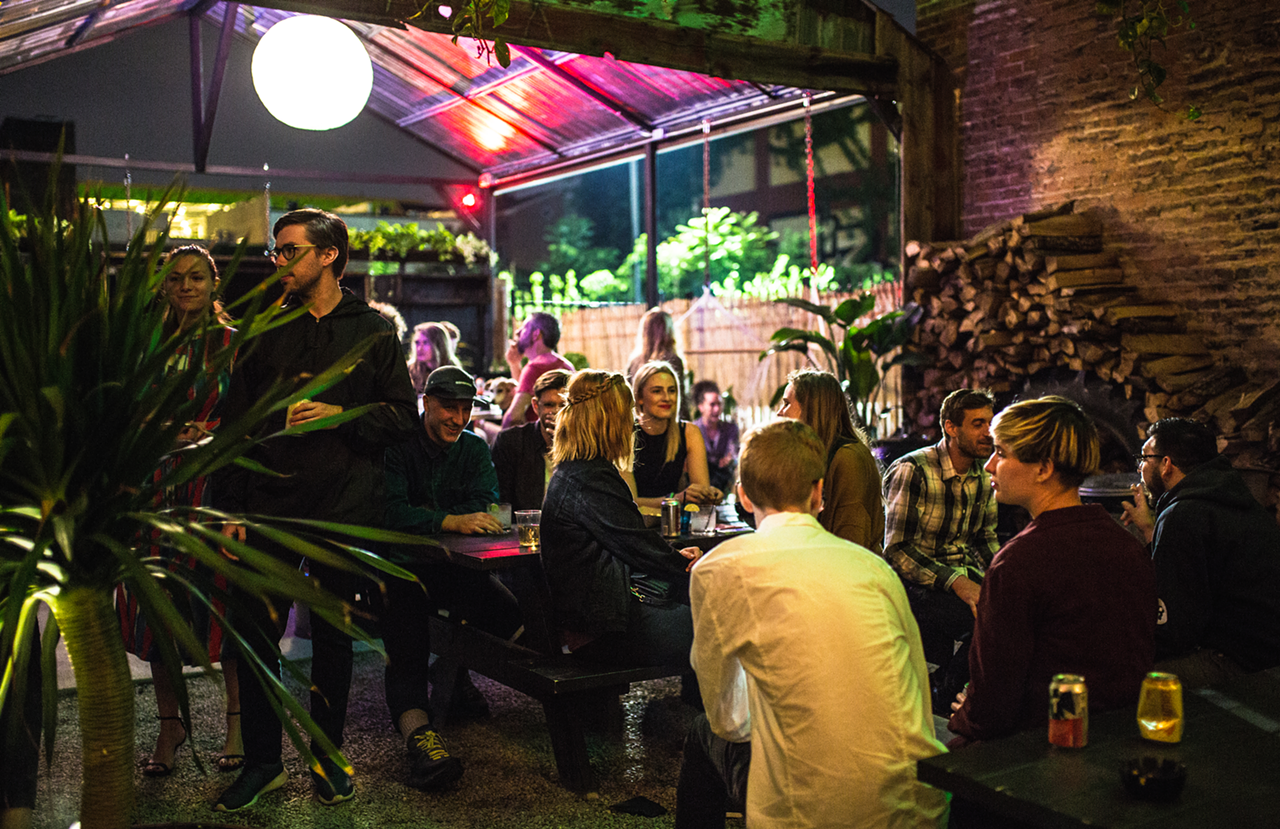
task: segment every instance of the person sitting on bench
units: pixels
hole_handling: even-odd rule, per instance
[[[464,570],[447,563],[427,563],[415,558],[411,549],[391,545],[384,552],[387,558],[415,573],[422,583],[387,578],[382,630],[387,657],[386,696],[392,717],[407,742],[411,758],[410,786],[435,791],[457,781],[463,770],[431,725],[428,692],[430,645],[429,621],[438,606],[448,607],[450,614],[506,639],[521,625],[516,599],[489,574]],[[384,525],[391,530],[432,535],[442,532],[502,533],[502,526],[487,508],[497,497],[497,479],[485,439],[466,430],[475,396],[474,378],[458,366],[444,366],[431,371],[424,386],[422,428],[410,441],[386,451],[387,506]],[[450,717],[487,716],[488,704],[463,667],[455,677],[430,677],[435,681],[456,681]]]
[[[748,826],[931,827],[946,826],[947,795],[916,781],[916,761],[945,751],[934,735],[928,677],[919,632],[900,579],[878,554],[823,530],[816,517],[821,507],[828,450],[814,429],[797,420],[780,420],[752,430],[743,441],[738,499],[756,517],[757,532],[728,540],[714,548],[692,568],[691,597],[695,633],[692,657],[706,710],[691,725],[677,788],[676,829],[724,827],[726,805],[745,802]]]

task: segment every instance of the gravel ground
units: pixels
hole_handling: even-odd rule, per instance
[[[189,679],[195,734],[182,749],[173,776],[156,780],[136,774],[137,797],[134,824],[211,821],[272,829],[381,829],[412,825],[418,829],[561,827],[588,829],[672,826],[682,740],[694,711],[679,701],[679,679],[638,683],[622,700],[622,731],[588,737],[593,765],[601,781],[599,794],[582,797],[559,787],[541,707],[535,700],[475,675],[476,683],[490,701],[493,715],[486,720],[448,726],[444,733],[450,751],[464,762],[466,772],[454,790],[428,795],[404,785],[408,762],[401,740],[391,727],[383,695],[382,662],[375,653],[357,653],[345,750],[356,769],[357,798],[335,807],[322,806],[312,796],[309,775],[287,739],[284,759],[292,777],[283,789],[264,796],[256,807],[232,816],[212,812],[209,807],[234,776],[217,772],[211,758],[221,748],[223,721],[218,685],[201,675]],[[80,782],[80,745],[75,694],[67,693],[60,698],[58,734],[52,769],[42,765],[34,829],[65,829],[77,819]],[[158,732],[150,684],[137,684],[138,759],[145,760]],[[647,797],[669,810],[665,816],[649,818],[613,813],[608,807],[636,796]],[[192,747],[204,762],[204,771],[197,769]]]

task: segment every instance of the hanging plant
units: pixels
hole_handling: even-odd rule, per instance
[[[1170,31],[1184,27],[1189,31],[1195,30],[1197,23],[1192,19],[1188,0],[1174,0],[1178,12],[1171,16],[1161,0],[1096,0],[1096,11],[1101,16],[1115,18],[1118,24],[1117,38],[1121,47],[1132,54],[1139,82],[1129,90],[1129,97],[1134,100],[1143,96],[1158,107],[1165,101],[1158,91],[1166,79],[1168,70],[1153,57],[1152,44],[1166,45],[1165,40]],[[1203,115],[1198,105],[1192,104],[1187,107],[1186,116],[1188,120],[1196,120]]]

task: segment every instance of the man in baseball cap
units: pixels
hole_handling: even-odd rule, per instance
[[[413,548],[396,547],[386,550],[386,557],[417,574],[422,585],[398,579],[387,579],[383,635],[388,661],[385,686],[389,708],[407,744],[411,768],[408,784],[423,790],[439,790],[455,782],[463,772],[460,762],[450,755],[431,723],[428,692],[429,620],[437,605],[449,608],[451,616],[506,639],[517,630],[521,622],[515,599],[491,576],[420,558]],[[458,366],[445,366],[430,372],[423,389],[423,428],[409,442],[386,450],[387,525],[392,530],[429,535],[441,533],[501,533],[503,528],[487,507],[498,498],[497,479],[486,440],[466,430],[476,398],[474,378]],[[487,715],[487,703],[464,669],[457,674],[450,717]]]

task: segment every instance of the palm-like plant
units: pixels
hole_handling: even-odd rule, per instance
[[[779,328],[771,337],[772,345],[761,354],[760,360],[781,352],[792,351],[804,353],[815,365],[821,365],[812,357],[815,346],[825,358],[828,368],[839,380],[863,426],[874,433],[878,420],[875,416],[884,373],[893,366],[919,363],[920,355],[906,351],[894,352],[909,342],[911,332],[921,317],[922,309],[913,303],[878,316],[859,328],[855,323],[875,310],[874,294],[865,293],[858,297],[848,299],[832,308],[797,298],[783,298],[778,301],[817,315],[826,323],[828,333],[787,327]],[[782,395],[780,388],[773,403]]]
[[[0,517],[0,703],[25,683],[26,646],[39,602],[53,610],[41,647],[49,663],[60,632],[76,674],[83,753],[82,823],[86,829],[129,826],[133,801],[134,693],[111,596],[119,583],[136,595],[153,628],[173,635],[156,637],[190,731],[189,704],[180,677],[182,651],[211,671],[206,653],[168,591],[188,591],[215,614],[214,595],[148,552],[153,544],[192,557],[249,596],[275,595],[305,600],[314,613],[365,638],[351,623],[351,608],[297,571],[252,547],[223,538],[218,530],[226,520],[244,523],[273,540],[325,564],[352,569],[371,566],[400,577],[413,577],[361,549],[323,545],[321,535],[340,532],[350,537],[408,542],[407,536],[319,522],[273,522],[251,516],[226,516],[207,509],[158,509],[156,494],[232,463],[254,466],[243,454],[255,444],[249,437],[268,414],[340,381],[365,349],[359,348],[300,388],[281,384],[203,444],[189,450],[158,479],[155,473],[201,402],[188,399],[188,390],[207,372],[227,368],[236,353],[247,354],[262,333],[300,314],[266,301],[266,281],[230,309],[240,318],[229,348],[208,352],[206,360],[174,361],[175,354],[205,341],[205,330],[162,334],[156,289],[165,275],[159,265],[165,239],[148,247],[145,233],[171,194],[167,191],[118,263],[112,264],[102,216],[85,199],[70,222],[29,216],[21,236],[0,196]],[[273,684],[275,705],[291,737],[308,760],[312,759],[298,726],[319,737],[324,750],[340,758],[300,706],[262,663],[249,663],[253,673]],[[312,424],[319,429],[361,416],[368,406]],[[54,709],[46,703],[46,753],[52,756]],[[241,634],[219,615],[233,639]]]

